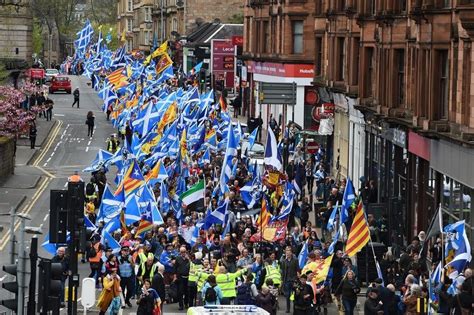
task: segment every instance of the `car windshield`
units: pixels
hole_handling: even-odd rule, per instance
[[[56,77],[56,79],[54,80],[59,81],[66,81],[70,80],[66,77]]]
[[[48,74],[59,74],[59,71],[55,69],[47,69],[46,72]]]

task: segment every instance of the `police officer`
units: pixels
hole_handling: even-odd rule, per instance
[[[195,259],[194,260],[190,262],[190,267],[188,281],[188,301],[189,307],[193,307],[195,303],[197,295],[197,291],[198,273],[203,271],[202,252],[196,252],[194,255]]]
[[[134,269],[134,264],[130,255],[130,250],[129,246],[123,246],[121,249],[120,255],[118,260],[119,264],[119,273],[121,280],[120,284],[121,286],[123,295],[125,300],[125,304],[130,307],[132,307],[130,300],[134,293],[135,278]]]

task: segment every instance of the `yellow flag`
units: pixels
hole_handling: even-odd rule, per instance
[[[121,42],[125,42],[126,40],[126,33],[125,28],[122,32],[121,37]]]
[[[163,116],[158,126],[157,132],[160,134],[163,132],[165,127],[169,124],[173,122],[177,117],[177,103],[173,102],[167,109],[163,115]]]
[[[152,59],[161,55],[162,55],[167,52],[168,46],[168,44],[166,40],[164,43],[159,46],[156,50],[145,59],[144,64],[144,65],[148,65],[151,61]]]
[[[327,277],[330,267],[332,261],[333,255],[331,255],[325,259],[309,263],[303,268],[302,273],[303,274],[310,270],[316,275],[314,275],[313,282],[318,283],[325,281]]]

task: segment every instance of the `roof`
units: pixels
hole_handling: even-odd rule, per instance
[[[236,35],[243,35],[243,24],[234,24],[212,23],[205,23],[200,26],[194,31],[190,34],[186,36],[187,41],[186,47],[192,47],[206,45],[210,45],[212,39],[230,39]]]

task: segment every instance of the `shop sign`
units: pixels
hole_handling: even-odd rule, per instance
[[[305,78],[314,78],[314,65],[310,64],[285,64],[279,63],[263,62],[247,61],[248,71],[255,74],[283,77],[292,78],[290,77]]]
[[[390,141],[394,144],[399,146],[405,149],[407,145],[406,132],[402,130],[395,128],[389,128],[382,131],[382,137]]]
[[[233,36],[232,37],[232,44],[235,46],[243,46],[243,36],[239,35],[235,35]]]
[[[234,77],[235,59],[234,61],[235,46],[233,45],[231,40],[213,39],[211,43],[211,72],[215,75],[216,79],[224,81],[225,87],[228,88],[234,88]]]

